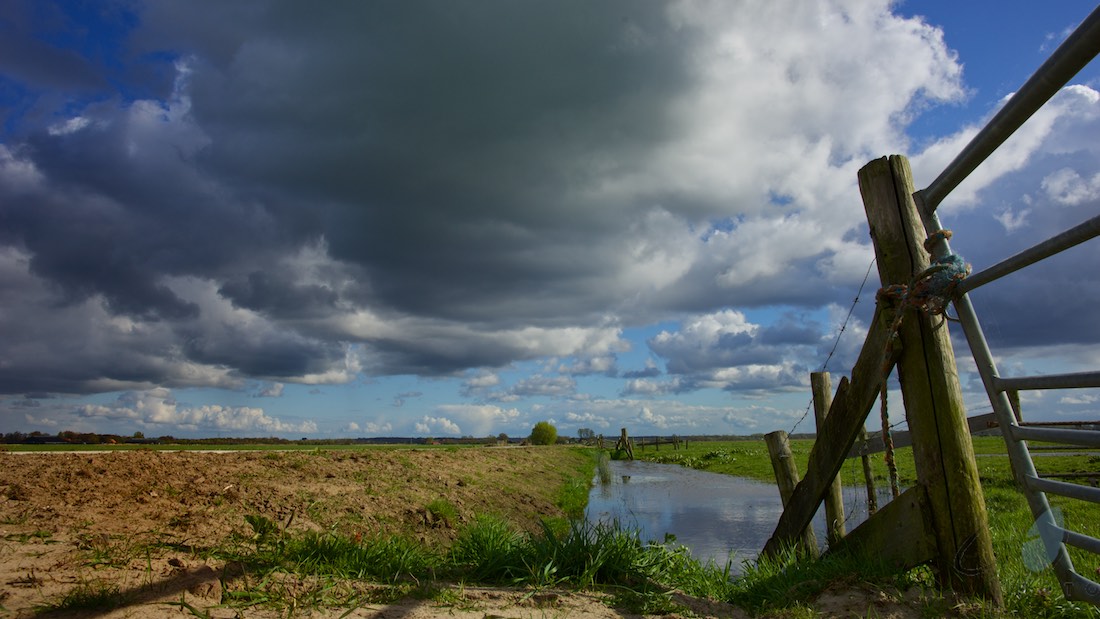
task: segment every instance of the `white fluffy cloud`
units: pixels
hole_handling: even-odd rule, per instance
[[[158,431],[174,428],[211,432],[218,431],[280,433],[315,433],[318,429],[316,422],[311,420],[290,422],[268,416],[261,407],[231,407],[215,405],[192,406],[180,405],[167,388],[157,388],[139,392],[126,392],[120,395],[116,401],[105,405],[81,405],[76,412],[82,417],[92,419],[127,420]]]
[[[447,433],[456,434],[460,433],[475,436],[484,436],[494,432],[494,428],[505,427],[518,420],[522,416],[517,408],[504,408],[492,405],[457,404],[455,405],[443,405],[436,408],[441,417],[435,418],[425,418],[425,427],[434,428],[438,427],[445,428]]]
[[[423,416],[415,425],[415,430],[418,434],[431,436],[441,434],[454,435],[458,435],[462,434],[462,430],[459,425],[447,418],[441,417]]]

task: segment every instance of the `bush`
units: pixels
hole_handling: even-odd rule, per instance
[[[533,428],[529,439],[532,445],[552,445],[556,443],[557,439],[557,431],[556,427],[546,421],[540,421]]]

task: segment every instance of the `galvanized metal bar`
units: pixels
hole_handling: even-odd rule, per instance
[[[1067,599],[1087,602],[1100,607],[1100,584],[1086,578],[1076,573],[1072,573],[1069,583],[1062,583],[1063,589],[1066,595]]]
[[[1100,371],[1096,372],[1089,372],[1043,375],[1019,377],[999,377],[996,381],[997,388],[1006,391],[1087,388],[1100,387]]]
[[[1071,483],[1045,479],[1036,476],[1026,478],[1026,482],[1029,488],[1042,492],[1053,494],[1095,503],[1100,503],[1100,488]]]
[[[1075,547],[1100,555],[1100,540],[1091,536],[1075,532],[1064,528],[1063,533],[1063,541]]]
[[[1095,447],[1100,448],[1100,432],[1085,430],[1078,430],[1062,428],[1041,427],[1013,425],[1009,430],[1012,437],[1018,441],[1031,440],[1089,447]]]
[[[1024,84],[1005,105],[933,182],[925,189],[919,192],[919,202],[927,215],[934,213],[940,202],[1061,88],[1100,52],[1100,7],[1096,8],[1055,51],[1048,59]]]
[[[1088,240],[1100,236],[1100,216],[1096,216],[1081,224],[1032,247],[993,266],[971,275],[958,284],[957,289],[961,294],[970,291]]]

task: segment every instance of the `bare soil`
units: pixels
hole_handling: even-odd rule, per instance
[[[401,532],[429,544],[448,544],[461,526],[479,514],[494,514],[525,530],[535,530],[542,517],[563,515],[554,503],[564,478],[576,471],[575,451],[553,448],[414,449],[410,450],[367,449],[351,451],[211,452],[122,451],[101,453],[0,453],[0,614],[1,618],[57,617],[150,619],[155,617],[192,616],[216,618],[328,617],[428,619],[433,618],[634,617],[610,607],[601,593],[453,587],[443,596],[333,610],[314,603],[297,608],[234,608],[221,605],[224,591],[248,585],[232,564],[208,558],[206,550],[246,540],[252,532],[244,516],[261,515],[292,532],[327,530],[351,537]],[[855,588],[821,597],[821,616],[915,617],[917,603]],[[123,604],[107,610],[50,611],[73,592],[115,590]],[[677,595],[687,617],[746,617],[744,612],[724,604]],[[442,518],[427,506],[442,499],[454,507],[458,516]],[[288,592],[309,583],[287,581],[281,585]],[[348,583],[356,591],[369,592],[370,583]]]

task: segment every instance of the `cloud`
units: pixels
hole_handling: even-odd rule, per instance
[[[475,436],[483,436],[493,432],[494,428],[510,425],[521,418],[521,412],[515,408],[504,408],[493,405],[456,404],[452,405],[442,405],[436,408],[436,412],[454,421],[452,433],[457,433],[458,423],[464,429],[463,433]]]
[[[348,422],[343,429],[347,433],[363,433],[373,435],[377,435],[392,432],[393,428],[392,424],[388,422],[365,421],[361,424],[356,422]]]
[[[1078,405],[1094,405],[1100,402],[1100,396],[1089,394],[1080,394],[1082,395],[1068,396],[1064,396],[1059,399],[1059,404]]]
[[[642,423],[655,428],[663,430],[669,428],[668,419],[663,415],[653,413],[649,407],[642,407],[638,415],[637,419]]]
[[[464,397],[486,397],[492,389],[500,384],[500,378],[498,374],[482,370],[468,377],[463,383],[461,388],[461,392]]]
[[[658,381],[642,378],[628,380],[621,394],[625,397],[630,396],[639,396],[643,397],[667,394],[675,394],[693,390],[698,387],[695,384],[681,377],[674,377],[664,381]]]
[[[76,413],[81,417],[91,419],[124,420],[145,427],[226,432],[232,432],[239,435],[251,432],[259,432],[280,434],[289,433],[315,433],[318,428],[316,422],[309,420],[290,422],[268,416],[262,408],[248,407],[230,407],[215,405],[192,406],[182,405],[175,400],[170,390],[162,387],[139,392],[124,392],[113,402],[106,404],[86,404],[78,407]]]
[[[1100,93],[1088,87],[1074,84],[1063,89],[1003,147],[1004,154],[991,157],[959,189],[961,197],[949,196],[939,210],[943,223],[955,232],[951,248],[967,259],[977,272],[1096,216],[1100,203],[1100,147],[1089,137],[1100,132]],[[987,335],[998,354],[1013,355],[1027,352],[1032,358],[1045,356],[1044,347],[1078,345],[1100,342],[1100,325],[1090,318],[1100,298],[1100,277],[1093,266],[1100,261],[1100,246],[1088,242],[970,293],[981,318],[996,326]],[[914,159],[923,170],[942,163],[934,146]],[[947,139],[957,146],[970,132],[964,131]]]
[[[786,316],[766,328],[747,320],[743,313],[732,310],[723,310],[712,314],[697,316],[684,322],[683,327],[677,332],[663,331],[648,341],[651,351],[665,359],[669,374],[676,376],[677,380],[661,383],[639,378],[628,383],[628,393],[663,393],[708,387],[736,390],[799,388],[804,386],[808,370],[802,358],[816,358],[824,337],[821,325],[804,317]]]
[[[244,378],[307,383],[344,383],[357,373],[442,375],[548,357],[576,357],[571,374],[610,373],[613,354],[625,349],[621,328],[688,312],[710,313],[725,305],[810,304],[837,294],[861,274],[859,262],[840,255],[867,254],[867,244],[842,240],[863,218],[851,198],[857,164],[904,141],[905,122],[923,106],[961,97],[960,68],[934,27],[894,15],[885,1],[729,7],[713,3],[569,3],[566,7],[472,4],[427,11],[414,3],[314,12],[290,3],[218,5],[199,12],[176,2],[143,4],[121,31],[132,55],[163,60],[158,70],[120,75],[130,96],[117,96],[98,72],[45,59],[72,55],[60,47],[23,75],[45,106],[54,90],[76,97],[37,123],[27,116],[0,151],[5,227],[0,242],[27,262],[24,286],[38,288],[15,312],[43,323],[62,319],[61,307],[128,321],[158,337],[142,374],[127,374],[98,363],[96,380],[84,379],[75,361],[18,357],[56,377],[33,386],[75,393],[142,385],[224,384]],[[68,83],[45,75],[90,75]],[[7,43],[33,52],[30,40]],[[138,346],[115,340],[114,350]],[[81,339],[100,337],[96,326]]]
[[[627,371],[622,373],[622,377],[627,379],[650,378],[662,375],[661,370],[652,358],[647,358],[643,369]]]
[[[419,398],[424,394],[419,391],[411,391],[409,392],[403,392],[396,395],[393,401],[393,406],[399,408],[403,406],[409,398]]]
[[[1100,172],[1090,178],[1082,178],[1075,170],[1068,168],[1063,168],[1045,176],[1041,182],[1041,188],[1046,192],[1047,196],[1057,204],[1068,206],[1075,206],[1087,202],[1096,202],[1100,196]]]
[[[601,374],[606,376],[613,377],[617,375],[617,358],[613,355],[604,355],[579,359],[568,365],[561,365],[558,369],[560,372],[572,375],[586,375]]]
[[[441,417],[435,417],[425,416],[414,425],[416,433],[423,435],[435,435],[442,434],[459,435],[463,432],[460,427],[449,419]]]
[[[611,427],[611,420],[605,417],[598,416],[592,413],[585,413],[567,412],[564,417],[564,421],[572,426],[593,428],[604,429]]]
[[[565,5],[357,3],[326,11],[287,2],[219,2],[196,12],[188,3],[133,3],[133,11],[104,15],[94,29],[116,34],[99,63],[41,32],[31,12],[0,45],[0,65],[20,93],[0,133],[0,333],[0,393],[148,393],[197,387],[245,389],[250,385],[338,385],[367,376],[465,377],[460,395],[490,409],[436,409],[414,424],[421,433],[480,433],[487,418],[519,423],[522,399],[592,419],[635,418],[646,405],[655,421],[697,423],[657,402],[664,396],[712,388],[758,395],[805,388],[806,373],[824,359],[872,256],[855,180],[859,166],[885,153],[913,151],[908,124],[929,107],[963,100],[962,66],[935,27],[893,14],[888,0],[781,0],[757,5],[565,1]],[[1100,184],[1097,91],[1071,85],[943,204],[941,215],[956,232],[954,246],[979,268],[1095,214]],[[1045,343],[1096,343],[1096,249],[1081,247],[1066,254],[1060,266],[975,295],[983,307],[994,307],[1008,354]],[[155,410],[181,423],[265,426],[262,409],[187,407],[150,398],[89,408],[90,418],[146,418]],[[978,129],[970,126],[912,153],[917,183],[930,181]],[[581,401],[578,383],[617,375],[626,406]],[[851,367],[871,302],[850,323],[832,367]],[[654,326],[645,367],[622,371],[631,333]],[[541,373],[503,381],[500,374],[527,361]],[[50,6],[46,13],[73,27],[65,5]]]
[[[257,397],[281,397],[285,386],[283,383],[273,382],[262,387],[257,393]]]
[[[523,397],[540,396],[562,397],[572,394],[576,389],[576,383],[574,379],[568,376],[547,376],[536,374],[518,382],[508,390],[509,394]]]

